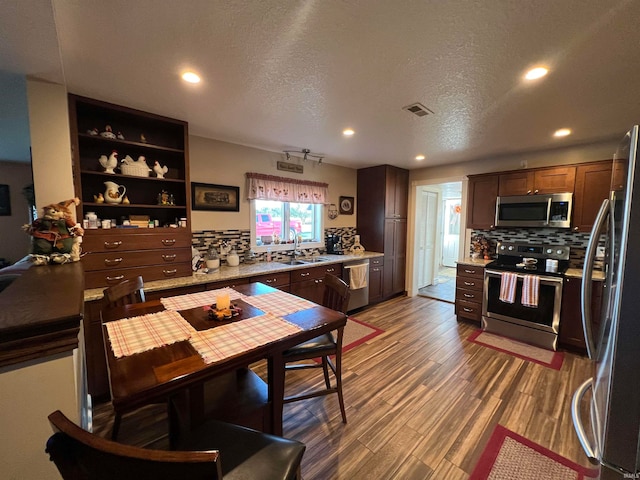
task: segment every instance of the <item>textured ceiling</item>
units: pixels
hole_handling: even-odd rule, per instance
[[[620,137],[631,125],[640,121],[640,64],[638,60],[640,0],[449,0],[310,0],[304,1],[258,0],[113,1],[21,0],[16,7],[2,2],[0,14],[0,68],[66,84],[71,92],[189,121],[191,134],[277,151],[307,148],[327,156],[324,162],[357,167],[386,163],[415,168]],[[543,63],[552,69],[545,79],[526,85],[520,80],[525,69]],[[435,112],[420,119],[401,108],[418,101]],[[204,79],[198,86],[184,84],[178,75],[187,68],[197,71]],[[552,139],[551,132],[561,127],[573,128],[575,134],[562,140]],[[345,139],[340,132],[350,126],[357,134]],[[413,159],[419,152],[427,156],[421,163]]]

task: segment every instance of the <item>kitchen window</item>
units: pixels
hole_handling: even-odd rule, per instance
[[[261,174],[247,173],[247,189],[251,207],[251,247],[258,251],[275,250],[293,250],[297,239],[300,249],[320,248],[324,246],[323,237],[323,227],[324,207],[328,185],[323,183],[277,177]]]
[[[251,228],[252,247],[278,247],[278,249],[288,249],[287,246],[293,248],[297,235],[300,248],[311,248],[322,242],[322,205],[286,202],[270,200],[252,200],[252,216],[255,220]]]

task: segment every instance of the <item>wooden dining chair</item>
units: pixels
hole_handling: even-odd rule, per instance
[[[294,480],[300,474],[300,464],[305,448],[304,444],[231,424],[215,421],[205,422],[192,432],[189,444],[179,445],[177,450],[153,450],[116,443],[84,430],[70,420],[59,410],[49,415],[48,419],[55,433],[47,441],[46,450],[64,480],[109,480],[113,479],[126,480],[149,478],[156,480],[170,480],[182,478],[192,480],[216,480],[224,478],[275,480]]]
[[[108,288],[103,291],[103,310],[131,304],[140,303],[145,301],[143,277],[139,276],[135,279],[125,280],[118,284]],[[122,418],[121,412],[114,412],[114,421],[112,431],[112,440],[116,440],[117,438]]]
[[[342,369],[342,347],[344,326],[335,331],[322,335],[300,344],[284,352],[285,371],[312,368],[322,368],[324,373],[325,389],[318,390],[293,396],[285,396],[283,403],[289,403],[330,394],[337,393],[343,422],[347,424],[342,388],[342,379],[341,375]],[[323,282],[325,287],[322,305],[346,314],[349,302],[350,294],[349,286],[342,280],[336,276],[327,274]],[[293,363],[317,358],[321,358],[321,363]],[[331,385],[329,374],[329,367],[335,376],[336,386]],[[333,361],[330,357],[335,356]]]
[[[125,280],[118,284],[108,288],[103,291],[105,304],[106,308],[111,308],[124,305],[143,302],[145,301],[143,278],[139,275],[136,279]]]

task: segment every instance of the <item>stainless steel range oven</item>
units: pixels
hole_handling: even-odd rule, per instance
[[[484,330],[552,350],[556,350],[560,315],[564,273],[567,269],[570,250],[568,246],[548,246],[536,244],[498,243],[498,258],[485,267],[482,326]],[[536,306],[523,305],[523,285],[527,276],[536,276],[538,281],[536,292]],[[513,274],[514,286],[510,287],[515,291],[512,303],[501,298],[501,288],[505,272]]]

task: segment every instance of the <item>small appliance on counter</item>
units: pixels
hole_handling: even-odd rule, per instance
[[[342,241],[341,236],[337,234],[327,235],[326,244],[327,254],[336,254],[340,255],[343,254]]]

